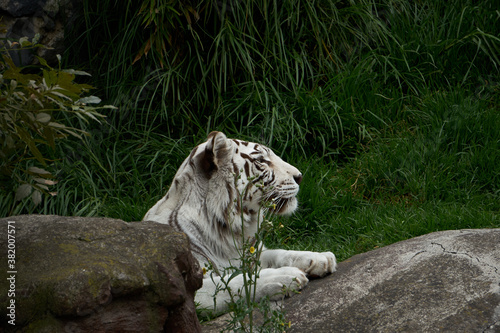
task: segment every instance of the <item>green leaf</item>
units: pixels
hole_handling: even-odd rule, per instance
[[[32,44],[28,39],[28,37],[21,37],[19,40],[19,44],[23,47],[27,47],[32,45]]]
[[[33,178],[37,183],[50,186],[58,183],[58,181],[54,181],[49,179],[34,177],[36,178]]]
[[[48,64],[46,60],[44,58],[37,56],[35,56],[40,63],[42,65],[46,67],[51,68]]]
[[[89,97],[85,97],[78,100],[77,103],[92,104],[97,104],[101,102],[101,99],[99,97],[93,96],[87,96]]]
[[[43,133],[44,131],[44,137],[47,141],[50,147],[55,148],[55,139],[54,132],[55,132],[52,128],[48,127],[44,127]]]
[[[64,72],[59,72],[58,75],[58,80],[57,82],[59,86],[63,91],[59,91],[62,93],[69,95],[70,92],[73,95],[78,95],[82,92],[81,89],[78,84],[73,83],[75,76],[75,75]],[[66,91],[68,92],[63,92]]]
[[[65,129],[66,132],[71,135],[80,139],[82,139],[82,136],[73,131],[69,129]],[[88,134],[85,132],[83,132],[83,134]]]
[[[24,141],[27,145],[29,149],[34,156],[38,161],[44,165],[46,164],[44,159],[41,153],[36,146],[34,139],[31,136],[24,128],[17,126],[15,126],[16,133],[18,134],[22,141]]]
[[[40,204],[41,200],[41,192],[39,190],[35,190],[34,192],[33,190],[32,197],[33,203],[36,205]]]
[[[36,184],[38,185],[34,186],[35,190],[37,189],[41,189],[47,191],[49,190],[48,186],[43,184]]]
[[[117,110],[119,108],[113,105],[105,105],[100,107],[102,109],[113,109]]]
[[[51,173],[43,169],[36,167],[29,167],[28,170],[29,172],[37,174],[49,174]]]
[[[30,194],[32,190],[32,186],[29,184],[23,184],[18,187],[18,188],[15,195],[15,200],[18,201],[23,199],[30,195]]]
[[[11,135],[7,134],[5,138],[5,143],[4,143],[7,148],[9,149],[13,149],[15,147],[15,143],[14,140]]]
[[[50,88],[58,83],[58,76],[56,71],[52,70],[43,70],[43,77],[45,80],[46,85]]]
[[[58,123],[54,122],[50,122],[49,121],[48,126],[55,128],[62,129],[66,128],[67,127],[63,124]]]
[[[41,175],[50,175],[50,172],[47,171],[43,169],[36,167],[29,167],[28,170],[31,173]]]
[[[62,72],[76,75],[81,75],[90,76],[92,75],[84,71],[82,71],[71,69],[65,69],[63,70],[62,71]]]
[[[50,121],[51,117],[49,114],[45,113],[38,113],[36,116],[36,120],[43,123],[48,123]]]

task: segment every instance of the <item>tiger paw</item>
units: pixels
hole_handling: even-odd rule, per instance
[[[283,296],[290,296],[305,287],[308,283],[308,279],[303,271],[295,267],[283,267],[279,268],[270,268],[261,270],[257,283],[258,289],[257,287],[258,299],[268,295],[271,300],[278,300],[283,298]]]
[[[322,277],[335,271],[337,266],[335,255],[330,252],[317,253],[319,252],[301,251],[273,250],[265,250],[260,257],[264,267],[295,267],[305,272],[308,277]]]
[[[302,260],[309,260],[309,266],[306,268],[304,268],[305,273],[310,277],[322,277],[328,274],[335,272],[337,264],[335,255],[331,252],[325,252],[321,253],[313,252],[306,252]]]

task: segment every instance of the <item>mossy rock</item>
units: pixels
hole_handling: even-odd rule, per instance
[[[9,275],[15,276],[15,298],[4,293],[0,294],[0,306],[5,309],[10,303],[11,299],[15,299],[15,326],[17,331],[60,331],[100,327],[105,331],[163,331],[170,321],[177,325],[189,320],[189,325],[199,328],[194,309],[194,291],[201,287],[202,277],[199,265],[190,252],[189,243],[185,235],[174,231],[166,225],[150,222],[137,222],[127,223],[117,219],[27,215],[0,219],[0,247],[6,249],[8,245],[8,220],[15,229],[15,274],[4,270],[0,283],[1,290],[10,290]],[[1,326],[9,330],[14,327],[8,323],[9,317],[3,316]]]

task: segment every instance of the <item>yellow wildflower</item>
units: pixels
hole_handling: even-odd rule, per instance
[[[252,245],[249,250],[249,251],[252,255],[255,251],[255,249]]]

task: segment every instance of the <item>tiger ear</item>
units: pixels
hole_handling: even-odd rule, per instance
[[[217,164],[225,160],[229,154],[230,149],[230,145],[227,138],[225,134],[221,132],[214,131],[209,134],[207,138],[207,142],[206,151],[211,151],[215,157]]]
[[[225,161],[228,157],[230,152],[230,145],[226,136],[224,133],[214,131],[209,134],[207,138],[207,142],[203,156],[202,161],[202,168],[208,176],[209,176],[221,166]]]

